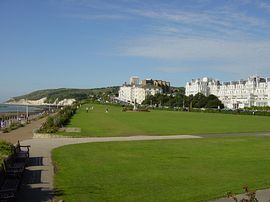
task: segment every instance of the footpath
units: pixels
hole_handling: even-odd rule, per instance
[[[73,144],[93,142],[101,142],[124,141],[141,141],[154,140],[177,139],[207,138],[216,137],[248,136],[266,136],[270,137],[270,133],[255,133],[245,134],[201,135],[184,135],[162,136],[142,136],[120,137],[86,138],[45,138],[33,139],[33,129],[37,128],[45,121],[41,119],[26,126],[18,129],[7,134],[0,134],[0,138],[10,142],[15,143],[20,140],[22,145],[30,145],[30,159],[29,166],[26,170],[21,188],[18,194],[18,199],[15,201],[22,202],[46,202],[53,202],[53,196],[59,194],[54,190],[53,183],[54,169],[51,157],[51,151],[55,148],[66,145]],[[257,191],[256,195],[260,202],[269,202],[270,196],[270,189]],[[222,198],[212,202],[232,202],[232,199]],[[238,198],[243,196],[239,195]]]
[[[39,128],[41,125],[46,119],[47,118],[44,118],[37,120],[30,123],[23,127],[21,127],[8,133],[0,133],[0,139],[9,142],[13,143],[13,144],[17,142],[18,140],[21,141],[34,138],[33,137],[33,129]]]

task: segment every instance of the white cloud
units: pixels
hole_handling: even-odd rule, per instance
[[[153,5],[147,2],[137,2],[129,7],[128,1],[124,0],[113,3],[105,0],[100,3],[96,0],[92,4],[84,0],[80,1],[89,8],[94,8],[96,12],[88,14],[75,16],[87,20],[97,20],[101,19],[114,20],[121,20],[125,19],[134,20],[142,22],[143,26],[139,27],[140,32],[129,35],[125,37],[125,41],[119,41],[118,46],[120,46],[120,54],[131,56],[165,60],[174,63],[183,64],[183,66],[161,67],[157,71],[172,73],[177,72],[199,71],[199,63],[203,68],[215,71],[238,74],[242,73],[263,72],[269,72],[270,60],[270,23],[268,18],[258,14],[260,12],[266,10],[270,10],[270,4],[265,1],[239,0],[232,0],[218,6],[210,5],[211,1],[205,0],[192,2],[185,7],[173,6],[169,3],[165,3],[158,2]],[[200,61],[215,61],[215,65],[210,65]],[[131,37],[136,35],[136,39]]]
[[[153,25],[163,27],[171,27],[167,31],[175,34],[179,34],[178,29],[189,29],[189,32],[184,32],[193,35],[195,34],[204,36],[229,37],[236,37],[240,38],[247,37],[256,37],[258,33],[263,33],[265,37],[270,35],[270,25],[269,21],[262,17],[248,14],[237,6],[245,4],[256,5],[262,9],[266,9],[270,7],[270,4],[264,2],[256,3],[244,0],[235,3],[230,2],[216,6],[212,5],[211,9],[202,6],[206,5],[211,3],[204,0],[197,0],[188,4],[190,7],[174,7],[173,2],[169,3],[165,3],[157,2],[155,5],[148,2],[119,0],[113,2],[109,1],[87,0],[64,0],[69,6],[69,4],[76,8],[75,4],[83,9],[83,13],[68,14],[70,17],[87,20],[116,20],[144,18],[145,22],[148,26],[145,26],[143,32],[149,31]],[[75,8],[74,11],[79,12]]]
[[[191,72],[193,68],[191,67],[160,67],[158,68],[153,68],[156,69],[158,71],[165,73],[182,73]]]
[[[71,14],[73,15],[69,15],[69,17],[74,18],[85,20],[112,20],[127,19],[127,17],[123,15],[117,14]]]
[[[188,69],[199,70],[203,67],[213,71],[218,71],[220,72],[225,71],[233,73],[240,73],[247,70],[250,73],[255,70],[259,72],[269,71],[270,63],[270,41],[232,41],[218,40],[195,37],[187,38],[165,37],[155,37],[153,38],[149,37],[147,38],[139,39],[131,42],[123,48],[124,54],[131,56],[137,56],[146,58],[159,59],[170,61],[191,63],[203,61],[201,67],[194,65]],[[188,68],[158,68],[163,72],[179,72],[186,71]],[[217,65],[207,65],[207,62],[213,62]]]
[[[265,10],[270,12],[270,3],[262,2],[260,2],[259,5],[259,7]]]
[[[128,44],[124,49],[125,53],[129,55],[155,58],[168,59],[178,59],[182,60],[191,59],[225,59],[238,59],[260,57],[264,54],[264,58],[270,54],[270,41],[229,41],[196,37],[185,38],[169,37],[157,37],[148,37],[131,41]]]
[[[129,12],[135,15],[151,19],[156,20],[161,24],[170,24],[172,32],[176,31],[173,29],[183,29],[183,27],[193,30],[190,33],[194,34],[194,32],[200,32],[200,34],[205,36],[209,34],[223,34],[231,37],[235,33],[242,36],[250,36],[254,32],[265,32],[269,33],[270,26],[269,22],[262,18],[257,17],[248,15],[243,12],[229,8],[225,7],[214,10],[204,10],[200,12],[192,10],[190,11],[186,11],[179,9],[137,9],[129,10]]]

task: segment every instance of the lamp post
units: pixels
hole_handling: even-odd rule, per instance
[[[19,116],[18,107],[17,105],[17,122],[19,120]]]
[[[185,107],[185,101],[183,97],[183,110]]]
[[[28,122],[29,111],[28,104],[27,102],[26,111],[26,119]]]
[[[135,98],[133,111],[136,111],[137,109],[136,103],[136,99]]]

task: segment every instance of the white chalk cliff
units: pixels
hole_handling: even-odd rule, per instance
[[[6,102],[6,104],[23,105],[59,105],[64,106],[71,105],[77,100],[73,99],[68,99],[60,100],[60,102],[57,98],[54,102],[55,103],[47,103],[45,102],[47,98],[45,97],[38,100],[35,100],[21,99],[17,101],[13,99],[10,100]]]

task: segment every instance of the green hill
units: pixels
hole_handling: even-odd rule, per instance
[[[118,92],[119,88],[118,86],[115,86],[111,87],[100,88],[88,89],[73,89],[69,88],[49,89],[35,91],[25,95],[14,97],[13,96],[12,100],[19,101],[20,99],[37,100],[38,100],[45,97],[47,98],[46,103],[51,103],[55,101],[56,99],[60,100],[67,99],[71,99],[73,98],[77,100],[81,100],[104,94],[109,95],[116,95]]]

